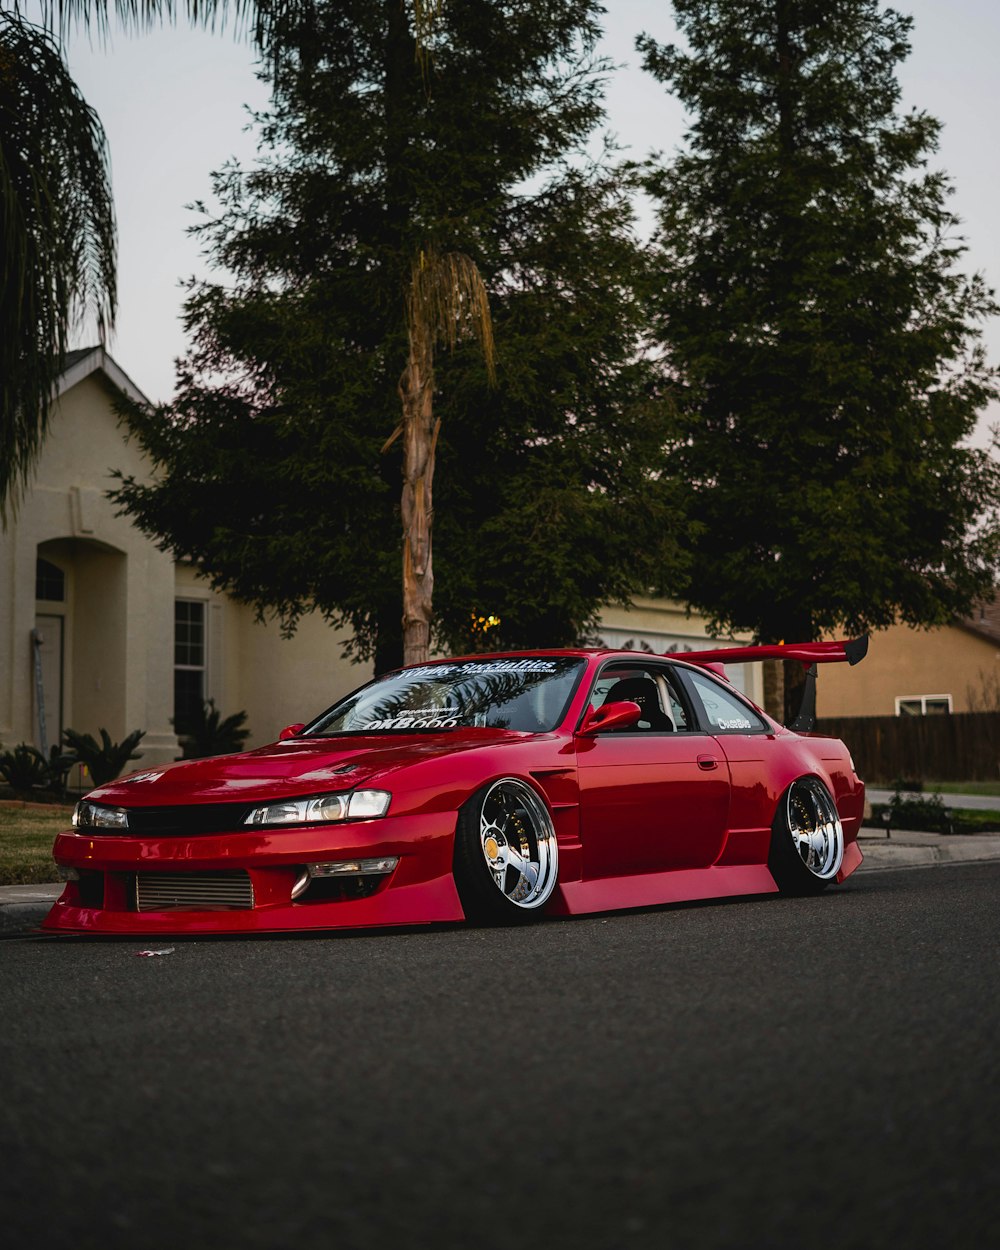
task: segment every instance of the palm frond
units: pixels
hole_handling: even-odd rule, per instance
[[[433,344],[439,340],[453,350],[460,339],[471,336],[478,342],[491,384],[495,379],[495,350],[488,294],[476,263],[465,254],[456,252],[440,253],[431,247],[420,253],[413,264],[407,302],[407,321],[412,345],[416,354],[429,362],[433,354]]]
[[[142,32],[164,24],[172,24],[182,17],[194,26],[209,29],[225,29],[231,20],[237,34],[248,33],[260,49],[272,48],[274,32],[280,24],[316,7],[316,0],[40,0],[45,26],[65,36],[71,28],[80,27],[106,39],[115,23],[125,32]]]
[[[40,451],[54,384],[62,368],[71,329],[88,313],[94,317],[101,340],[114,322],[116,307],[116,235],[107,143],[100,121],[73,83],[55,35],[12,12],[0,13],[0,253],[4,270],[0,311],[0,517],[4,522]]]

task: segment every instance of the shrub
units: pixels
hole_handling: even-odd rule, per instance
[[[201,706],[199,711],[186,720],[178,733],[183,758],[191,759],[241,752],[250,731],[243,727],[248,715],[244,710],[233,714],[223,720],[212,699],[208,699]]]
[[[940,795],[925,796],[914,792],[905,793],[897,789],[890,800],[891,824],[896,828],[922,831],[946,833],[951,831],[951,813],[945,807]]]
[[[64,798],[67,793],[67,781],[69,772],[78,761],[77,755],[73,752],[65,752],[59,746],[54,744],[51,748],[49,758],[47,762],[48,778],[48,786],[59,798]]]
[[[26,743],[21,743],[12,750],[4,752],[0,757],[0,774],[18,797],[26,796],[31,790],[44,787],[49,784],[50,777],[49,766],[43,754],[35,747]]]
[[[63,733],[63,739],[73,755],[73,762],[79,761],[88,767],[94,787],[105,784],[118,776],[128,761],[141,758],[141,754],[134,753],[134,749],[145,735],[145,731],[137,730],[127,736],[120,744],[112,742],[106,729],[99,730],[102,741],[100,745],[90,734],[82,734],[67,728]]]
[[[956,809],[946,807],[940,794],[924,795],[910,790],[907,782],[908,791],[902,793],[898,787],[888,804],[873,804],[869,826],[919,832],[969,834],[1000,831],[1000,811]]]

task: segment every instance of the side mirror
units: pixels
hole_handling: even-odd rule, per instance
[[[305,727],[304,723],[296,723],[283,728],[279,736],[279,741],[281,741],[298,736]]]
[[[577,736],[592,737],[603,732],[630,727],[638,723],[642,715],[640,706],[635,702],[623,701],[604,704],[588,713],[579,731]]]

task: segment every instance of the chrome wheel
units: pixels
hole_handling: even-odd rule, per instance
[[[479,842],[485,864],[495,886],[507,901],[520,909],[540,908],[550,896],[557,880],[558,853],[554,829],[545,805],[530,787],[514,779],[504,779],[493,784],[486,792],[481,803],[479,821]]]
[[[793,847],[801,863],[809,873],[819,881],[829,881],[835,878],[840,869],[844,852],[844,832],[836,807],[826,787],[816,778],[806,778],[795,782],[788,791],[786,801],[786,823]]]
[[[457,824],[454,857],[455,883],[468,921],[481,924],[526,923],[538,918],[556,887],[558,874],[558,848],[552,820],[545,801],[528,783],[509,776],[484,786],[461,807]]]

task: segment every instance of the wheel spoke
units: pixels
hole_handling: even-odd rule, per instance
[[[523,855],[511,845],[509,843],[504,849],[508,865],[520,873],[525,874],[530,865]]]

